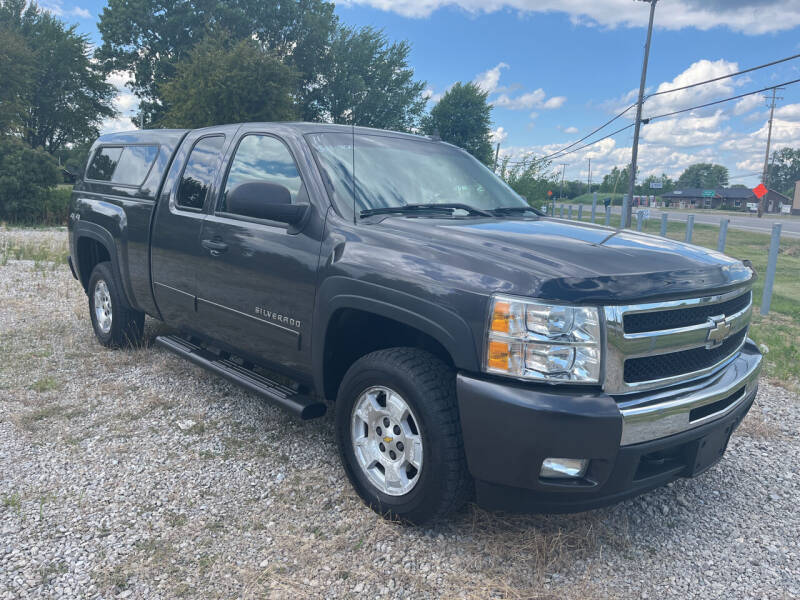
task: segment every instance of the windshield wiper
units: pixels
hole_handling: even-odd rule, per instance
[[[452,215],[454,210],[463,210],[472,215],[488,217],[493,216],[491,212],[478,209],[465,204],[457,203],[431,203],[427,204],[410,204],[393,207],[381,207],[361,210],[360,215],[362,218],[375,215],[396,213],[403,214],[421,212],[438,212]]]
[[[507,206],[505,207],[499,207],[489,211],[491,214],[496,216],[505,215],[519,214],[527,212],[532,212],[538,216],[544,216],[544,213],[530,206]]]

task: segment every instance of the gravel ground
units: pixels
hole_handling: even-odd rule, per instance
[[[577,515],[508,516],[469,507],[446,523],[422,530],[384,522],[363,506],[347,483],[336,454],[331,418],[301,424],[243,391],[153,346],[127,351],[107,351],[94,341],[83,292],[63,265],[6,258],[0,265],[0,600],[27,598],[459,598],[800,598],[800,473],[800,402],[795,394],[765,382],[749,416],[732,440],[725,460],[696,480],[686,480],[609,508]],[[35,242],[57,249],[64,244],[64,231],[27,232],[0,230],[0,248]],[[148,320],[148,339],[157,334],[159,324]]]

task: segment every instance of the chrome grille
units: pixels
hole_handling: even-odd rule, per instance
[[[606,362],[604,388],[608,394],[623,394],[648,390],[698,378],[713,372],[738,353],[745,341],[752,313],[752,294],[749,287],[725,294],[665,302],[605,307],[606,333]]]

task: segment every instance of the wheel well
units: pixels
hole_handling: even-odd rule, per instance
[[[78,238],[77,247],[78,270],[80,274],[81,282],[85,290],[88,289],[89,280],[94,267],[99,263],[111,260],[109,251],[103,244],[93,238],[85,237]]]
[[[356,360],[374,351],[394,347],[412,347],[427,350],[449,365],[453,365],[453,359],[444,347],[431,336],[418,329],[386,317],[355,309],[339,309],[330,319],[326,333],[324,353],[324,390],[326,398],[335,400],[341,382],[347,370]]]

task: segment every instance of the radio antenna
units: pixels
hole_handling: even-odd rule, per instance
[[[352,149],[352,164],[351,168],[352,182],[353,206],[353,216],[354,224],[357,224],[356,205],[356,187],[355,164],[355,159],[356,155],[355,150],[355,111],[352,112],[351,125]]]

